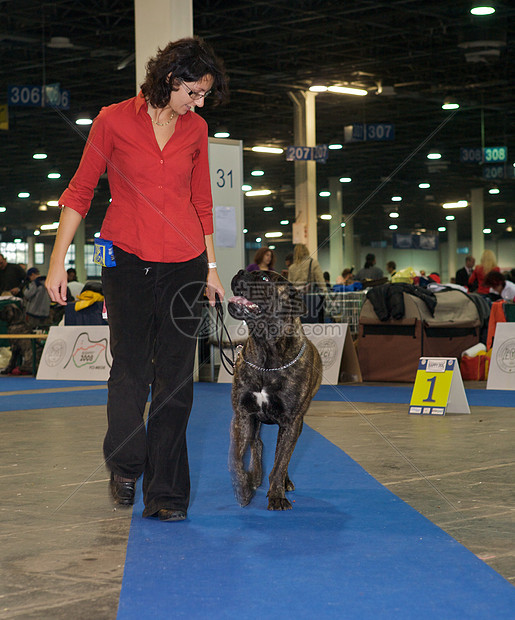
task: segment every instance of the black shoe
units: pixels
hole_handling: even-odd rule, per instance
[[[111,473],[110,490],[115,503],[126,506],[130,506],[134,504],[135,488],[136,479],[125,478],[121,476]]]
[[[160,509],[157,514],[158,519],[161,521],[181,521],[186,519],[186,512],[181,510],[165,509]]]

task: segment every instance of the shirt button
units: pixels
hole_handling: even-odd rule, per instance
[[[158,186],[159,189],[163,189],[163,186],[159,185],[161,186]]]
[[[163,164],[164,162],[164,160],[160,160],[160,163]]]

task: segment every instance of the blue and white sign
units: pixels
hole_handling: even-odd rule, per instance
[[[485,147],[483,150],[483,163],[488,164],[493,164],[501,162],[506,162],[508,158],[507,154],[508,150],[506,146],[499,146],[495,147]]]
[[[477,164],[483,162],[483,155],[481,147],[460,147],[460,163],[473,163]]]
[[[8,106],[35,107],[54,107],[61,110],[69,110],[70,106],[70,90],[61,90],[58,84],[52,84],[44,87],[40,85],[10,85],[8,88]]]
[[[286,161],[317,161],[323,163],[325,163],[328,157],[328,144],[322,144],[315,147],[301,146],[289,146],[286,150]]]
[[[359,123],[344,127],[344,139],[346,143],[351,142],[374,141],[393,141],[395,138],[395,125],[391,123],[371,123],[367,124]]]

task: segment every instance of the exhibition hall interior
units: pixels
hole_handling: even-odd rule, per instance
[[[507,1],[331,0],[0,0],[0,475],[2,479],[0,618],[104,619],[273,617],[375,619],[515,618],[515,507],[513,502],[515,359],[515,3]],[[164,105],[139,95],[151,58],[172,41],[193,35],[207,43],[225,66],[229,98],[218,106],[217,60],[203,82],[183,64]],[[187,506],[172,494],[149,510],[155,459],[166,460],[181,441],[189,491]],[[129,419],[142,381],[137,430],[123,425],[114,454],[141,434],[147,439],[143,465],[115,465],[106,451],[116,409]],[[52,297],[60,216],[62,237],[70,236],[63,254],[62,304]],[[197,259],[206,263],[194,303],[178,282]],[[155,422],[185,407],[182,441]],[[101,237],[137,204],[141,212],[112,242]],[[207,129],[209,141],[181,140],[187,124]],[[104,123],[117,123],[109,156],[101,154]],[[96,181],[82,174],[97,153],[105,159]],[[136,122],[120,103],[136,97],[145,103]],[[177,204],[154,201],[162,186],[177,188]],[[88,214],[62,206],[80,193]],[[120,172],[131,191],[121,193],[113,179]],[[211,194],[206,203],[199,189],[201,173]],[[161,330],[159,311],[176,331]],[[144,122],[147,142],[133,126]],[[273,498],[281,475],[281,498]]]

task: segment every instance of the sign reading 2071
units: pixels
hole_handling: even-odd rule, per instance
[[[59,84],[44,85],[46,86],[36,85],[10,85],[8,88],[8,106],[36,107],[52,107],[61,110],[70,110],[70,90],[61,90]]]
[[[328,156],[328,145],[322,144],[314,147],[306,146],[288,146],[286,150],[286,161],[315,161],[325,163]]]

